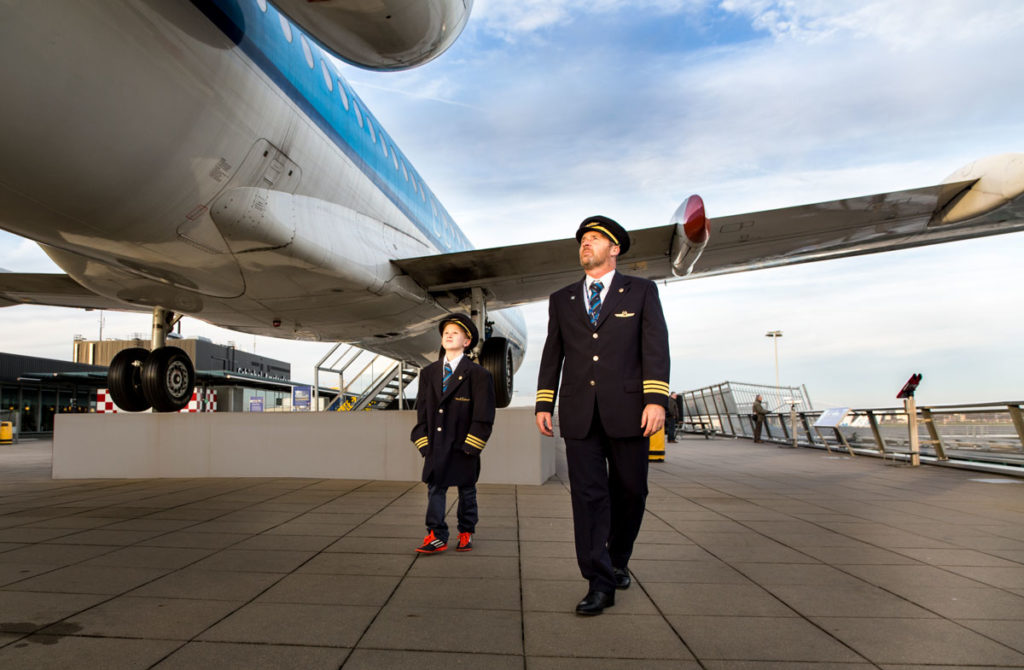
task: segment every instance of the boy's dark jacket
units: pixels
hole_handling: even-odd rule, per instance
[[[495,397],[492,377],[486,369],[464,356],[454,371],[446,392],[441,392],[442,369],[444,359],[443,354],[441,359],[427,366],[420,372],[417,399],[417,423],[411,434],[411,439],[424,457],[422,481],[437,486],[462,486],[475,484],[480,474],[480,455],[491,433],[495,414]]]

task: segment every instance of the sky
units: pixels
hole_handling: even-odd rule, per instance
[[[583,217],[603,213],[630,230],[665,224],[680,202],[692,192],[703,196],[709,218],[936,184],[975,158],[1024,150],[1024,68],[1020,67],[1020,35],[1024,34],[1024,5],[1016,0],[895,0],[887,2],[832,0],[477,0],[465,32],[448,52],[418,69],[395,73],[340,69],[477,248],[571,237]],[[778,330],[778,376],[782,385],[805,385],[814,406],[895,407],[895,394],[911,374],[921,372],[918,404],[998,402],[1024,399],[1024,315],[1019,297],[1024,275],[1024,232],[881,254],[664,284],[659,288],[670,332],[672,389],[682,391],[727,381],[774,384],[776,359],[768,331]],[[75,310],[21,306],[0,309],[0,351],[70,360],[73,336],[98,337],[100,314]],[[331,344],[284,341],[225,331],[186,317],[181,330],[292,363],[293,378],[306,382]],[[544,302],[522,308],[529,326],[528,352],[516,379],[515,404],[532,405],[546,322]],[[33,244],[0,231],[0,267],[25,272],[59,271]],[[103,337],[149,336],[149,315],[104,312]]]

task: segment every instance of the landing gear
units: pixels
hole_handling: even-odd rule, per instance
[[[166,333],[176,320],[172,312],[155,307],[153,319],[153,352],[142,348],[125,349],[114,356],[108,369],[108,385],[112,400],[121,409],[134,412],[143,411],[151,407],[158,412],[176,412],[185,407],[191,399],[195,380],[195,369],[186,352],[178,348],[165,346]]]
[[[113,357],[109,366],[107,379],[109,392],[114,403],[121,409],[134,412],[143,411],[150,408],[151,404],[145,397],[142,387],[142,373],[143,365],[150,352],[143,348],[130,348],[121,351]]]
[[[513,393],[513,367],[512,348],[506,338],[497,337],[486,340],[483,345],[480,357],[480,363],[492,376],[494,382],[496,406],[500,408],[506,407],[510,404]]]
[[[495,389],[495,400],[497,408],[504,408],[510,404],[513,393],[513,363],[512,348],[507,339],[499,337],[489,337],[493,323],[487,320],[487,309],[483,290],[479,287],[472,287],[470,296],[471,306],[470,315],[484,341],[479,350],[478,362],[492,375]]]
[[[142,382],[143,392],[155,411],[162,412],[175,412],[185,407],[191,399],[195,382],[194,366],[185,351],[175,347],[161,347],[149,354],[142,368]]]

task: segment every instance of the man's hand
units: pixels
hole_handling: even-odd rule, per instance
[[[549,412],[536,412],[536,424],[540,433],[547,436],[553,436],[552,419],[552,414]]]
[[[654,404],[649,404],[644,407],[642,416],[641,427],[644,431],[643,436],[648,437],[660,430],[664,427],[665,419],[665,408],[660,405]]]

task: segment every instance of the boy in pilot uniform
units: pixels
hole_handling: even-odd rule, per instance
[[[495,395],[492,377],[488,371],[464,354],[478,342],[478,331],[468,316],[456,313],[445,317],[439,323],[443,356],[423,369],[420,374],[417,398],[417,423],[411,434],[411,439],[424,459],[422,481],[428,484],[428,503],[426,515],[427,534],[417,552],[427,554],[439,553],[447,549],[449,530],[445,518],[447,489],[451,486],[458,487],[459,501],[457,511],[459,538],[457,551],[463,552],[473,550],[472,538],[478,519],[476,485],[480,471],[480,455],[490,435],[495,415]]]

